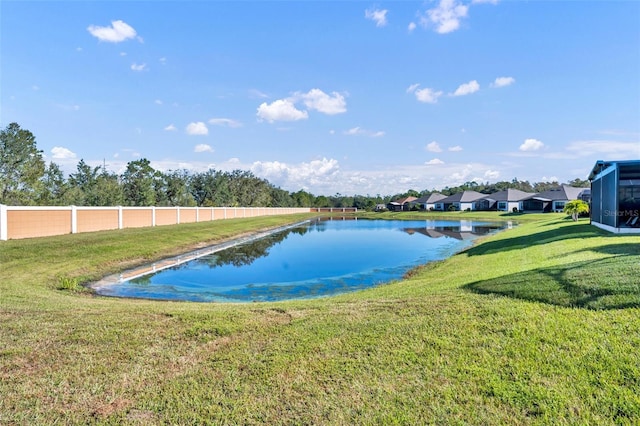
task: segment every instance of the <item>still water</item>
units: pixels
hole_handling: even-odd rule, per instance
[[[359,220],[327,219],[301,224],[260,238],[202,256],[189,261],[154,273],[97,286],[96,290],[99,294],[111,296],[171,300],[218,302],[276,301],[327,296],[363,289],[402,278],[407,271],[421,264],[446,258],[471,245],[475,238],[505,228],[505,223],[465,221],[437,221]]]

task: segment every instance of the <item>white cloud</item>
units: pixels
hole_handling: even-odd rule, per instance
[[[574,156],[590,156],[599,155],[605,160],[635,159],[640,158],[640,140],[632,142],[624,142],[605,140],[592,140],[588,141],[578,141],[572,142],[567,146],[566,150],[571,152]]]
[[[529,138],[531,139],[526,139],[523,144],[519,147],[520,151],[526,151],[524,152],[532,151],[536,151],[544,147],[544,144],[540,141],[535,139]]]
[[[231,119],[227,118],[213,118],[208,121],[211,124],[219,126],[225,126],[229,127],[234,128],[242,127],[242,123],[236,120]]]
[[[145,63],[141,64],[133,63],[131,66],[131,70],[139,72],[147,70],[147,66]]]
[[[214,152],[213,148],[210,145],[206,144],[199,144],[194,147],[194,152],[198,153],[207,152]]]
[[[159,99],[157,99],[153,102],[157,105],[163,105],[163,101]]]
[[[165,131],[175,131],[178,129],[172,124],[169,125],[164,128]]]
[[[292,188],[310,190],[315,190],[314,194],[327,194],[334,193],[335,183],[340,180],[339,171],[340,168],[337,160],[333,159],[322,158],[322,159],[315,160],[298,164],[287,164],[276,161],[272,162],[262,162],[258,161],[253,163],[250,170],[257,176],[267,179],[271,183],[277,186],[285,188]]]
[[[496,88],[505,87],[515,83],[515,78],[511,77],[499,77],[495,79],[495,80],[491,85],[491,87]]]
[[[135,29],[121,20],[115,20],[117,21],[112,21],[111,26],[104,27],[91,25],[87,28],[91,35],[97,38],[101,41],[116,43],[135,38],[138,35]]]
[[[263,103],[257,108],[257,115],[259,119],[267,121],[271,123],[275,121],[294,121],[307,119],[308,115],[307,111],[298,110],[290,100],[286,99],[282,99],[272,102],[271,104]]]
[[[467,181],[474,171],[473,165],[468,164],[463,167],[460,164],[457,169],[457,170],[452,173],[449,179],[452,183],[453,182],[458,185]]]
[[[430,160],[424,163],[427,165],[437,165],[444,164],[444,161],[441,160],[437,158],[433,158],[435,159]]]
[[[487,170],[484,174],[484,178],[490,180],[494,180],[499,178],[501,172],[492,170]]]
[[[359,169],[351,169],[343,167],[337,160],[330,158],[319,158],[308,162],[294,163],[259,161],[251,163],[242,163],[238,158],[231,158],[225,161],[213,163],[207,160],[212,155],[200,154],[201,161],[165,160],[150,160],[153,168],[161,171],[185,169],[196,172],[205,172],[212,168],[223,171],[250,170],[256,175],[285,190],[294,192],[303,189],[315,195],[332,195],[339,193],[347,195],[360,194],[393,194],[405,192],[410,189],[420,190],[427,189],[439,189],[456,186],[468,181],[475,176],[481,179],[487,171],[502,170],[494,164],[474,163],[448,163],[427,165],[423,161],[412,165],[390,164],[385,167],[366,167]],[[127,162],[123,159],[109,163],[109,169],[122,173],[126,168]],[[101,165],[103,160],[99,159],[89,164]],[[70,164],[70,170],[76,164]]]
[[[541,179],[542,182],[558,182],[558,178],[556,176],[552,176],[548,177],[547,176],[543,176]]]
[[[416,28],[416,24],[414,22],[410,22],[408,25],[407,29],[409,32],[413,32]]]
[[[187,125],[186,129],[186,133],[190,135],[207,135],[208,133],[208,129],[205,124],[206,123],[200,122],[192,122]]]
[[[435,27],[435,31],[441,34],[449,33],[459,29],[461,20],[467,17],[469,7],[455,0],[440,0],[440,1],[437,7],[427,10],[426,13],[420,16],[420,22],[423,27]]]
[[[361,127],[354,127],[343,132],[343,134],[348,135],[362,135],[370,137],[381,137],[385,135],[385,131],[372,131],[360,128]]]
[[[269,98],[269,95],[266,94],[256,89],[250,89],[248,92],[250,98],[261,98],[259,99]]]
[[[346,102],[344,96],[336,92],[332,92],[331,96],[323,92],[322,90],[315,88],[306,93],[301,93],[297,92],[294,94],[293,101],[301,99],[307,108],[315,110],[329,115],[333,115],[346,112]]]
[[[412,93],[419,87],[419,83],[418,83],[410,85],[406,90],[406,93]]]
[[[61,147],[56,146],[51,149],[52,157],[53,159],[60,160],[68,160],[77,158],[76,154],[67,148]]]
[[[443,93],[442,91],[437,91],[433,89],[429,88],[415,90],[415,95],[417,100],[421,102],[434,104],[437,103],[438,99]]]
[[[463,150],[464,149],[460,146],[458,145],[456,146],[450,147],[449,146],[448,151],[455,152],[459,152]]]
[[[479,84],[476,80],[472,80],[472,81],[460,85],[453,94],[453,96],[462,96],[470,94],[477,92],[480,88]]]
[[[427,143],[426,149],[431,152],[442,152],[442,150],[438,143],[435,141],[433,141],[428,144]]]
[[[385,9],[383,10],[377,9],[367,9],[365,12],[365,18],[375,22],[377,27],[382,27],[387,25],[387,20],[386,15],[389,11]]]

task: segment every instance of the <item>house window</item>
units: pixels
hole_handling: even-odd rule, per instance
[[[497,209],[502,211],[507,210],[507,203],[505,202],[498,202],[498,205]]]
[[[560,211],[564,210],[565,204],[565,202],[563,201],[557,201],[559,202],[555,202],[555,209],[556,211],[560,210]]]

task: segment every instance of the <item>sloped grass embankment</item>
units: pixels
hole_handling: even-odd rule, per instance
[[[574,224],[562,215],[523,216],[520,226],[488,238],[448,260],[417,268],[406,279],[370,290],[320,300],[246,304],[208,304],[103,298],[86,292],[59,289],[131,266],[255,229],[280,225],[294,218],[264,218],[5,242],[0,243],[0,424],[165,424],[219,423],[224,424],[426,424],[638,423],[640,416],[640,236],[615,236],[599,231],[582,220]]]

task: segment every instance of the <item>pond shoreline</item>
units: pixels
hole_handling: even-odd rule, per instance
[[[235,237],[229,240],[214,244],[206,247],[188,251],[178,255],[162,259],[104,277],[98,281],[86,284],[85,286],[99,296],[112,297],[107,295],[101,294],[100,290],[112,285],[147,275],[191,261],[229,248],[265,237],[275,233],[306,224],[312,221],[312,218],[302,221],[266,230],[254,232],[247,235]]]

